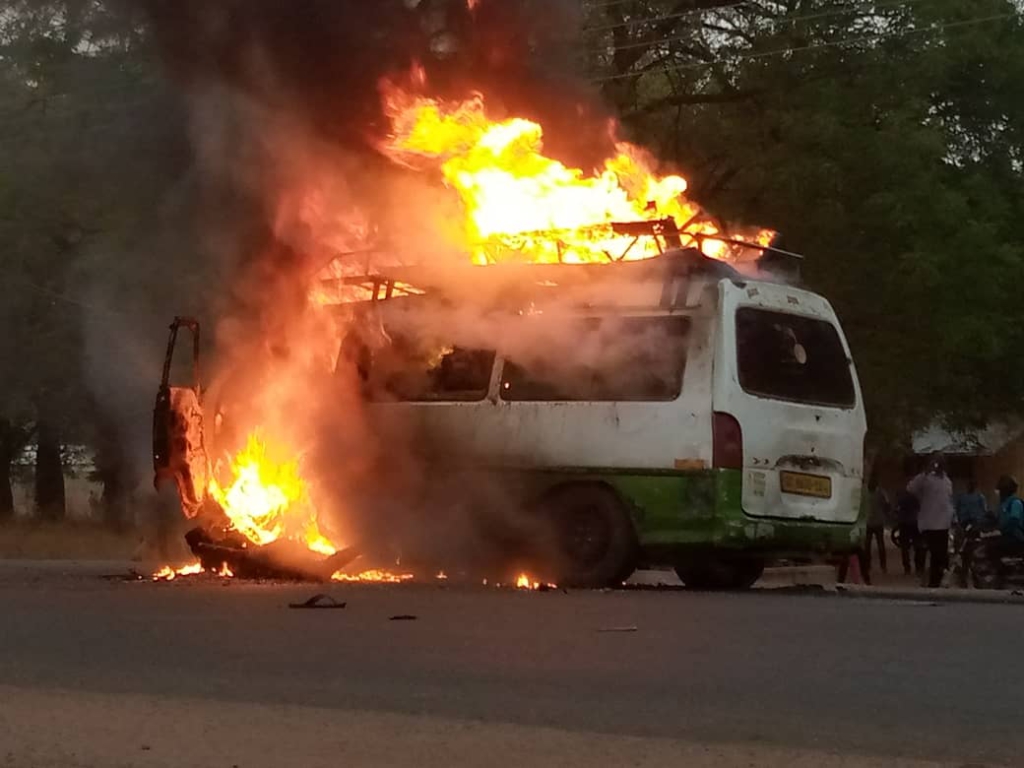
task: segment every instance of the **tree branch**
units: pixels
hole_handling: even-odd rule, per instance
[[[737,90],[733,91],[708,93],[680,93],[650,101],[642,106],[627,113],[625,117],[629,117],[654,112],[667,107],[689,105],[735,103],[751,99],[758,95],[761,91],[747,90]]]
[[[651,49],[657,43],[670,36],[673,30],[680,22],[681,14],[691,10],[710,10],[735,4],[735,0],[679,0],[659,23],[652,24],[650,33],[631,37],[622,11],[610,12],[608,16],[620,24],[613,31],[613,44],[615,48],[613,59],[618,74],[627,74]],[[650,45],[636,45],[646,41],[650,41]]]

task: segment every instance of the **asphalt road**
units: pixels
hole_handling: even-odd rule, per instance
[[[317,587],[220,583],[120,583],[89,576],[61,577],[21,570],[0,573],[0,766],[219,766],[418,765],[727,765],[846,766],[1022,764],[1024,757],[1024,610],[1018,606],[919,603],[760,593],[718,595],[668,591],[530,593],[469,586],[330,586],[328,592],[347,603],[345,610],[293,611],[286,604],[317,592]],[[414,614],[415,620],[391,621],[396,614]]]

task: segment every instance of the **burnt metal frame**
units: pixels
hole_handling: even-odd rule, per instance
[[[192,357],[193,379],[191,387],[197,394],[201,394],[200,371],[200,325],[198,320],[190,317],[176,316],[169,327],[170,335],[165,355],[161,381],[161,390],[168,389],[171,367],[178,337],[179,329],[183,327],[188,329],[192,333],[193,345]]]
[[[687,221],[681,230],[672,217],[662,219],[627,222],[612,222],[610,226],[616,234],[633,238],[618,258],[606,253],[611,264],[640,263],[656,260],[651,259],[626,262],[625,258],[636,243],[643,237],[655,238],[660,256],[688,250],[682,243],[682,237],[687,237],[696,247],[695,251],[702,252],[703,241],[712,240],[736,246],[752,248],[765,253],[771,253],[791,259],[802,260],[802,255],[770,245],[763,245],[733,238],[685,231],[693,220]],[[408,274],[401,277],[382,273],[369,274],[371,259],[368,255],[365,266],[366,274],[330,279],[321,282],[367,286],[371,292],[371,298],[364,302],[350,302],[349,305],[368,304],[392,299],[397,291],[403,295],[409,293],[397,287],[397,283],[409,283],[415,286],[415,282]],[[593,265],[560,264],[522,265],[541,275],[546,267],[584,269]],[[424,291],[429,286],[416,286]],[[370,254],[369,250],[359,254]],[[564,278],[565,272],[559,271]],[[402,271],[410,271],[408,267]]]

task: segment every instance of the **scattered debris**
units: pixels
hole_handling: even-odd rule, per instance
[[[328,581],[332,574],[345,567],[360,556],[360,552],[354,547],[345,548],[332,555],[324,557],[313,554],[303,546],[287,540],[279,540],[263,546],[252,546],[248,540],[234,531],[219,532],[219,537],[198,526],[186,534],[185,539],[191,550],[206,570],[225,569],[235,576],[245,579],[279,579],[303,581]]]
[[[623,632],[637,632],[639,628],[635,625],[629,625],[627,626],[620,626],[599,628],[597,631],[602,633]]]
[[[289,603],[288,607],[294,609],[342,609],[346,607],[347,603],[338,601],[330,595],[319,593],[300,603]]]
[[[417,615],[407,614],[400,614],[389,617],[389,621],[413,621],[418,619]]]

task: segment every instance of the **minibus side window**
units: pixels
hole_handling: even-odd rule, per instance
[[[852,408],[856,399],[850,364],[835,326],[824,320],[743,306],[736,312],[736,336],[738,368],[740,385],[748,393],[769,398],[809,404]]]
[[[390,337],[391,343],[374,355],[370,374],[369,395],[373,400],[425,401],[479,401],[486,397],[496,354],[493,350],[480,350],[454,346],[424,343],[394,332]]]
[[[564,337],[552,339],[548,344],[504,362],[500,392],[503,399],[509,401],[670,401],[678,397],[681,391],[690,327],[689,317],[607,317],[589,318],[567,325]]]

